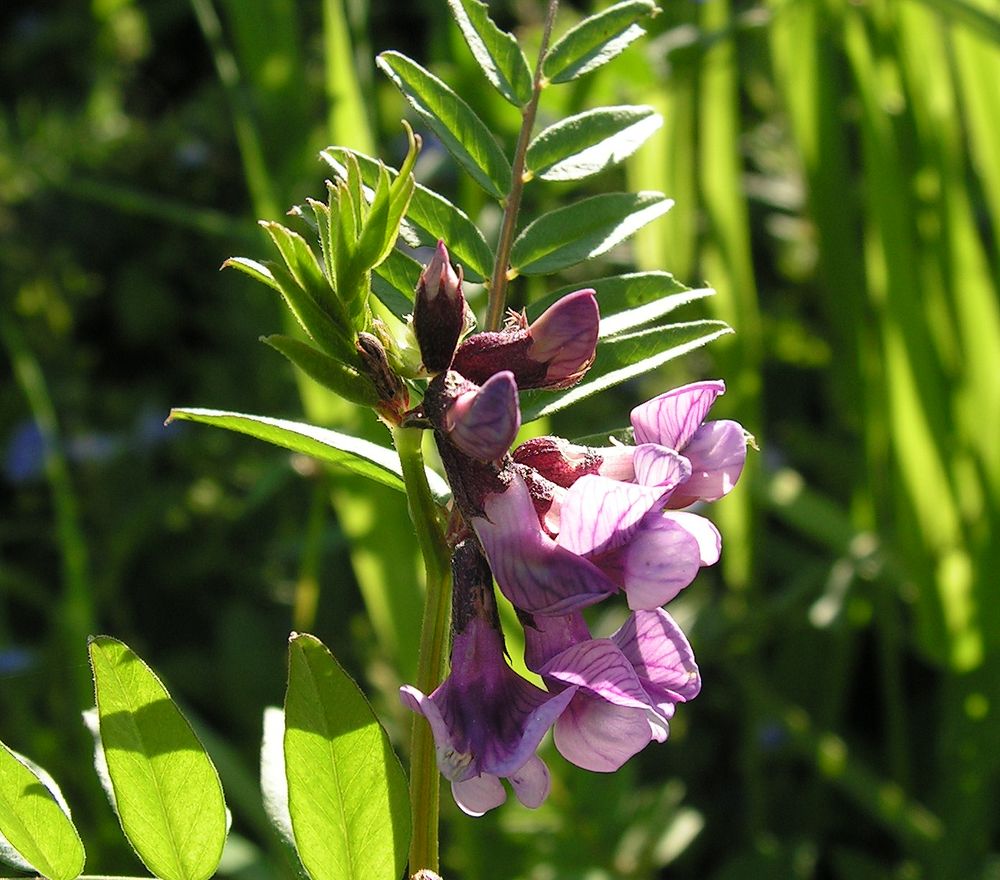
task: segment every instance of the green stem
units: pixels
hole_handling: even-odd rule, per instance
[[[424,564],[426,579],[426,596],[421,632],[416,688],[429,695],[440,683],[444,675],[449,616],[450,584],[450,555],[439,520],[439,512],[427,482],[421,448],[423,432],[419,429],[396,426],[393,430],[393,439],[400,459],[410,512]],[[438,872],[438,826],[440,795],[440,776],[436,765],[434,743],[430,728],[422,717],[415,716],[411,730],[410,767],[410,795],[413,831],[409,856],[410,875],[422,869]]]
[[[501,326],[506,299],[510,253],[515,237],[516,223],[520,207],[524,183],[524,170],[526,153],[533,128],[541,92],[544,86],[542,70],[558,5],[558,0],[550,0],[534,74],[531,98],[522,110],[522,123],[512,165],[512,186],[505,203],[493,272],[489,286],[489,297],[485,331],[495,331]]]
[[[63,592],[59,604],[58,627],[55,638],[59,650],[68,652],[68,657],[75,657],[75,653],[94,629],[95,616],[90,578],[89,554],[69,465],[63,450],[55,407],[40,365],[31,351],[10,314],[4,314],[0,319],[0,337],[12,363],[14,376],[21,388],[43,440],[44,467],[53,502],[56,535],[61,556]],[[86,666],[73,662],[74,697],[86,706],[93,698],[92,681]]]

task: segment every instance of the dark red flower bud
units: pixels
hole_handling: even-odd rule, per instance
[[[414,305],[413,326],[425,369],[432,374],[443,372],[450,367],[460,337],[466,326],[467,305],[462,290],[462,273],[460,267],[457,272],[450,263],[447,249],[443,241],[439,241],[434,256],[422,272],[417,287]]]
[[[520,389],[536,388],[555,389],[567,388],[579,381],[593,363],[599,328],[599,312],[593,290],[581,290],[561,298],[529,326],[523,316],[502,331],[480,333],[470,337],[459,347],[451,367],[479,385],[495,373],[506,369],[512,372]]]

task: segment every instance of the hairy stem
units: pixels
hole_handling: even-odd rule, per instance
[[[451,580],[449,551],[443,533],[437,507],[427,483],[421,448],[423,433],[420,429],[397,426],[393,428],[393,438],[400,459],[411,515],[425,567],[426,595],[421,631],[416,687],[429,695],[442,680],[444,673]],[[438,871],[438,829],[440,794],[440,778],[436,764],[433,738],[429,726],[423,717],[415,716],[411,730],[410,753],[410,796],[413,830],[409,855],[409,870],[411,875],[422,869]]]
[[[510,253],[514,240],[524,183],[525,156],[534,125],[538,104],[543,86],[542,67],[547,52],[552,29],[558,6],[558,0],[550,0],[534,74],[531,98],[522,110],[522,123],[512,165],[512,183],[510,192],[505,200],[504,209],[493,272],[489,286],[489,296],[485,331],[495,331],[501,326],[506,299]]]

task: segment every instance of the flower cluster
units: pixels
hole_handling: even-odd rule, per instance
[[[550,726],[558,752],[576,765],[593,771],[613,771],[653,740],[665,741],[676,704],[694,698],[701,687],[698,669],[686,637],[663,607],[720,555],[721,537],[712,522],[685,507],[722,498],[738,480],[746,455],[746,433],[737,422],[704,420],[725,385],[719,381],[699,382],[669,391],[637,407],[630,413],[635,443],[594,449],[551,436],[530,440],[510,450],[520,426],[519,389],[563,389],[579,381],[594,360],[600,316],[593,289],[565,295],[532,323],[518,315],[500,332],[482,332],[460,341],[469,316],[459,275],[441,242],[418,287],[412,325],[430,381],[422,405],[411,415],[433,429],[461,525],[454,533],[451,674],[430,696],[410,686],[402,688],[403,703],[428,718],[437,747],[438,763],[463,811],[477,816],[505,801],[504,777],[524,805],[536,808],[548,794],[549,772],[535,751]],[[526,666],[541,676],[547,691],[527,682],[508,667],[493,594],[493,579],[517,610],[525,630]],[[622,627],[608,638],[593,638],[580,611],[621,591],[631,612]]]

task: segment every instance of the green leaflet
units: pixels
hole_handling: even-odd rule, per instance
[[[23,870],[33,871],[51,880],[73,880],[83,871],[85,860],[84,847],[74,826],[58,786],[44,770],[0,743],[0,858]]]
[[[438,239],[445,241],[452,259],[463,267],[465,278],[478,283],[488,278],[492,268],[494,255],[479,229],[466,214],[450,202],[430,189],[417,184],[412,196],[406,216],[406,224],[411,227],[406,238],[411,246],[435,245]],[[360,167],[365,183],[370,187],[374,182],[378,164],[375,159],[344,147],[330,147],[322,152],[321,156],[340,177],[346,173],[345,162],[348,155],[354,156]],[[388,169],[391,176],[395,171]]]
[[[613,59],[646,32],[635,22],[640,18],[656,12],[658,7],[650,0],[625,0],[579,23],[555,43],[547,54],[543,63],[543,75],[550,82],[566,82],[588,73]]]
[[[612,193],[593,196],[540,216],[523,230],[514,242],[511,253],[511,268],[516,274],[537,275],[555,272],[604,253],[671,208],[674,202],[660,193],[647,191],[636,193]]]
[[[724,322],[711,320],[698,321],[654,327],[628,334],[623,334],[599,343],[594,366],[579,385],[561,392],[528,391],[521,394],[522,424],[567,408],[577,402],[623,382],[651,371],[671,360],[687,353],[733,331]]]
[[[631,273],[603,278],[562,288],[531,304],[526,311],[530,320],[537,318],[542,312],[567,293],[586,288],[593,288],[597,297],[601,318],[599,338],[604,339],[637,329],[663,317],[678,307],[716,293],[712,288],[690,289],[675,279],[672,274],[661,271]]]
[[[281,353],[299,369],[322,385],[350,402],[365,406],[374,407],[379,403],[379,395],[368,376],[296,338],[281,334],[274,334],[261,338],[263,342]]]
[[[619,163],[635,152],[662,124],[662,117],[650,106],[615,106],[589,110],[562,120],[545,129],[534,138],[527,150],[526,165],[529,173],[541,179],[563,181],[582,179],[598,173]]]
[[[420,276],[422,267],[412,258],[397,250],[393,250],[386,259],[374,271],[372,278],[372,292],[399,320],[405,322],[406,316],[412,313],[414,292]]]
[[[94,678],[101,744],[114,794],[115,807],[124,833],[147,868],[161,880],[208,880],[218,867],[227,833],[227,814],[218,775],[205,750],[155,674],[125,644],[103,635],[90,639],[89,652]]]
[[[518,107],[527,104],[531,97],[532,87],[532,73],[518,43],[512,35],[499,29],[489,16],[487,6],[479,0],[448,0],[452,12],[473,55],[489,81],[506,100]]]
[[[171,410],[168,421],[176,419],[195,421],[243,433],[288,449],[337,465],[400,491],[404,489],[398,457],[393,450],[362,439],[308,424],[261,416],[198,408],[176,408]],[[448,497],[450,490],[444,480],[435,472],[428,470],[427,475],[433,492],[438,499]]]
[[[310,635],[292,634],[289,645],[289,671],[284,710],[284,761],[290,819],[298,856],[312,880],[399,880],[404,870],[411,829],[406,777],[385,733],[360,689],[319,640]]]
[[[488,127],[450,87],[414,61],[398,52],[382,52],[377,59],[377,64],[390,78],[451,153],[489,194],[500,200],[505,198],[511,187],[511,167]]]

